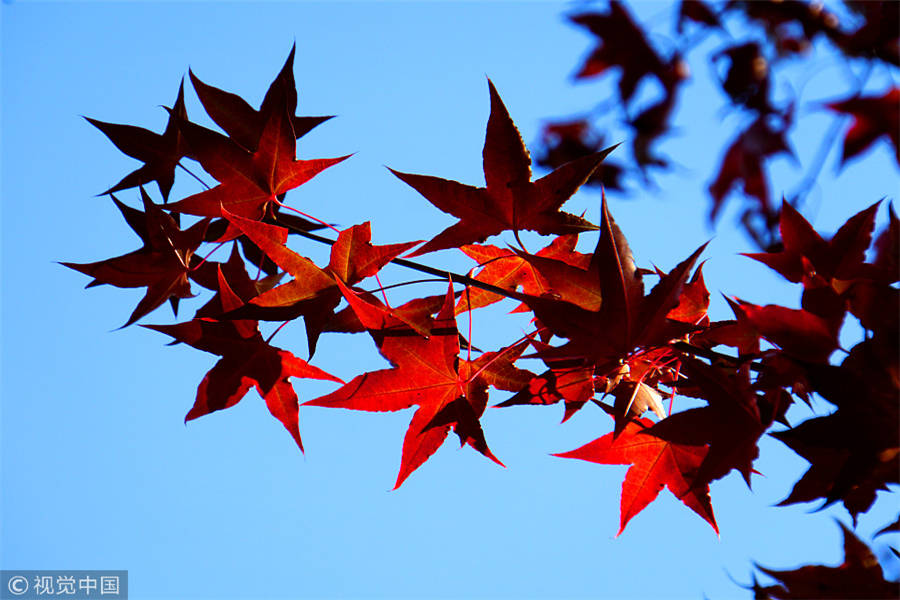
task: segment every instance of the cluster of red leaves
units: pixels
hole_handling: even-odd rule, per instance
[[[312,229],[311,223],[283,213],[285,193],[344,158],[297,160],[295,139],[327,118],[297,117],[292,52],[257,112],[240,98],[190,77],[203,106],[227,136],[187,120],[181,89],[162,137],[138,128],[92,121],[119,147],[146,163],[109,191],[157,182],[165,200],[176,167],[184,157],[195,160],[219,185],[169,204],[155,205],[142,186],[143,213],[112,197],[128,224],[143,239],[144,247],[127,255],[87,264],[63,263],[104,284],[148,289],[126,324],[132,324],[168,300],[192,297],[191,281],[215,293],[188,322],[145,326],[221,358],[202,379],[187,420],[235,405],[253,386],[301,449],[298,399],[290,377],[324,379],[343,385],[306,405],[377,412],[416,408],[403,442],[397,488],[436,452],[452,430],[460,440],[496,463],[480,421],[489,403],[489,388],[507,392],[497,406],[564,404],[564,421],[591,402],[613,417],[611,431],[564,456],[604,464],[631,464],[622,487],[620,531],[666,487],[717,531],[709,485],[736,469],[750,485],[760,438],[777,422],[789,427],[772,434],[812,464],[784,502],[842,501],[854,518],[871,507],[877,491],[898,480],[898,326],[897,307],[900,224],[891,210],[889,226],[872,241],[877,204],[850,218],[829,241],[823,238],[786,202],[780,211],[781,249],[749,256],[803,287],[800,309],[731,300],[735,320],[712,321],[707,313],[710,297],[698,261],[705,244],[669,271],[641,268],[603,198],[600,226],[560,210],[569,197],[600,170],[610,147],[564,163],[547,176],[531,182],[530,156],[495,87],[489,82],[490,110],[483,152],[485,188],[425,175],[392,172],[458,222],[428,240],[373,246],[369,222],[340,230],[324,268],[288,247],[288,234]],[[311,355],[325,332],[368,333],[391,368],[354,375],[347,383],[273,345],[260,333],[259,320],[288,321],[303,317]],[[469,276],[452,276],[445,294],[414,299],[396,308],[358,286],[393,261],[435,274],[436,270],[398,257],[418,246],[410,257],[457,247],[479,264]],[[489,351],[476,351],[458,329],[456,316],[507,299],[518,301],[516,311],[533,313],[535,330],[514,343]],[[538,253],[483,244],[488,237],[524,229],[555,237]],[[809,402],[812,391],[837,407],[835,412],[790,427],[784,415],[795,397]],[[848,313],[870,332],[839,365],[828,364]],[[641,77],[667,78],[672,66],[637,43],[649,66],[621,83],[627,99]],[[611,15],[581,21],[608,36],[619,27],[632,36],[624,9],[614,2]],[[231,244],[230,258],[222,263],[195,257],[204,243]],[[579,233],[600,231],[591,255],[575,250]],[[612,55],[602,46],[585,67],[585,73],[602,69]],[[702,406],[674,412],[676,395],[697,399]],[[205,217],[182,232],[176,217],[183,214]],[[527,359],[543,363],[540,375],[518,365]],[[244,260],[258,265],[256,278],[249,277]],[[718,352],[718,346],[736,348],[736,357]],[[684,18],[703,20],[695,7]],[[468,288],[456,296],[454,282]]]
[[[679,100],[690,76],[684,58],[711,36],[722,43],[706,57],[731,108],[749,117],[723,151],[721,162],[708,187],[711,204],[710,219],[716,221],[728,199],[740,195],[748,200],[740,218],[748,235],[763,249],[777,242],[778,209],[772,201],[766,165],[782,152],[800,166],[786,138],[795,123],[797,97],[773,100],[773,92],[780,86],[803,87],[776,70],[781,63],[810,58],[819,39],[848,61],[848,68],[861,60],[889,69],[900,66],[900,7],[893,1],[846,2],[850,16],[842,18],[821,3],[802,0],[731,0],[715,3],[698,0],[682,0],[674,11],[673,32],[663,34],[645,29],[620,0],[609,0],[606,10],[582,12],[570,16],[571,22],[590,31],[596,44],[574,73],[577,81],[593,79],[615,71],[623,117],[601,128],[598,121],[609,121],[608,101],[580,117],[554,121],[546,126],[541,141],[541,166],[553,167],[596,150],[610,131],[625,127],[632,145],[632,159],[647,183],[646,167],[667,168],[671,163],[654,148],[671,130]],[[840,165],[866,151],[879,138],[889,139],[900,159],[898,112],[900,108],[896,87],[881,93],[863,94],[865,75],[839,100],[824,104],[833,111],[853,116],[854,122],[845,135]],[[621,164],[597,171],[593,182],[605,184],[607,190],[622,190],[621,176],[631,169]],[[801,198],[814,183],[821,165],[816,158],[805,177],[792,184],[797,187],[796,198]],[[662,49],[652,41],[664,37],[671,41]]]

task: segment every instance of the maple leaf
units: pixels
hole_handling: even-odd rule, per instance
[[[889,286],[897,277],[897,270],[891,266],[886,253],[877,253],[875,263],[866,263],[866,250],[871,244],[878,202],[849,218],[828,242],[822,238],[802,216],[788,203],[784,201],[779,222],[783,246],[776,252],[744,254],[765,264],[790,281],[803,283],[802,306],[804,310],[822,319],[828,331],[836,335],[847,307],[870,329],[878,328],[884,311],[873,310],[874,305],[892,303],[897,291]],[[890,227],[881,243],[889,245]]]
[[[892,285],[900,280],[900,224],[891,206],[888,225],[880,234],[873,245],[874,257],[873,262],[860,265],[856,272],[861,276],[850,282],[850,287],[842,294],[849,302],[849,310],[859,319],[862,326],[874,332],[877,337],[880,332],[896,332],[900,324],[900,315],[896,311],[884,310],[887,306],[896,306],[900,300],[900,291]]]
[[[678,393],[704,398],[708,402],[708,406],[690,409],[670,415],[649,429],[648,434],[673,443],[696,445],[708,445],[709,450],[697,468],[695,479],[698,484],[707,484],[726,475],[733,469],[738,469],[749,487],[753,464],[759,453],[757,442],[771,422],[762,418],[756,396],[751,389],[749,378],[745,370],[732,373],[707,364],[693,357],[685,356],[681,360],[680,371],[687,379],[688,385],[678,385]]]
[[[666,63],[649,43],[641,27],[637,25],[623,4],[617,0],[610,0],[608,13],[584,13],[569,18],[572,22],[586,28],[599,39],[598,45],[587,58],[575,77],[580,79],[598,75],[615,66],[621,67],[621,75],[619,81],[619,90],[623,103],[628,103],[643,78],[649,75],[656,75],[662,83],[666,78],[667,67]]]
[[[147,291],[123,327],[130,325],[158,307],[171,298],[187,298],[192,296],[189,279],[191,258],[203,240],[209,219],[202,220],[184,231],[180,230],[173,219],[151,200],[141,187],[144,212],[132,209],[111,195],[114,202],[132,229],[144,242],[143,247],[125,255],[91,263],[74,263],[64,262],[60,264],[95,278],[86,287],[104,284],[125,288],[138,287],[147,287]]]
[[[886,373],[888,365],[895,365],[897,338],[894,334],[884,359],[879,359],[877,349],[878,339],[863,341],[840,366],[826,365],[806,365],[806,373],[813,390],[839,408],[827,416],[809,419],[789,430],[771,434],[812,464],[781,505],[824,499],[825,506],[841,500],[855,521],[858,514],[869,509],[875,499],[876,492],[891,483],[899,483],[900,432],[895,425],[899,418],[897,401],[898,393],[896,379]]]
[[[746,319],[761,335],[774,344],[778,345],[784,352],[799,359],[817,362],[824,362],[838,346],[838,337],[841,321],[829,321],[811,312],[801,309],[792,309],[775,305],[758,306],[736,298],[737,304],[731,303],[739,319]]]
[[[844,139],[840,164],[841,168],[850,159],[862,153],[881,137],[887,137],[893,145],[896,160],[900,165],[900,88],[893,87],[880,96],[855,96],[845,100],[826,104],[831,110],[853,116],[853,122]]]
[[[196,318],[191,321],[172,325],[144,325],[146,327],[169,335],[178,341],[221,357],[199,384],[195,403],[185,418],[186,422],[215,411],[228,408],[238,403],[253,386],[265,401],[271,414],[282,423],[302,451],[298,417],[298,397],[288,378],[299,377],[333,381],[339,383],[343,381],[281,349],[272,346],[262,338],[255,320],[218,321],[207,318]],[[219,289],[216,297],[211,301],[219,304],[221,314],[242,306],[243,300],[233,292],[219,269],[218,274]]]
[[[182,81],[165,129],[161,135],[140,127],[109,123],[85,117],[87,121],[99,129],[124,153],[145,163],[142,167],[127,175],[115,185],[102,193],[107,194],[156,181],[165,202],[174,183],[174,171],[179,161],[185,154],[186,148],[178,126],[179,121],[187,118],[184,100],[184,86]]]
[[[778,585],[760,588],[767,596],[785,600],[815,598],[820,599],[875,598],[894,599],[900,596],[900,583],[887,581],[876,558],[868,546],[856,537],[850,529],[838,521],[843,534],[844,562],[835,568],[822,565],[808,565],[792,570],[773,570],[756,565],[759,570],[778,581]]]
[[[793,154],[784,138],[789,122],[775,127],[763,116],[754,121],[749,127],[738,135],[725,152],[718,173],[708,189],[713,201],[713,206],[710,213],[710,220],[714,221],[720,212],[725,198],[736,185],[740,184],[745,195],[756,198],[760,204],[760,212],[767,216],[773,212],[770,205],[769,190],[763,167],[764,160],[779,153]]]
[[[676,54],[672,59],[663,84],[664,93],[661,99],[647,107],[627,123],[634,129],[635,135],[632,141],[633,154],[642,170],[648,166],[667,167],[668,161],[653,152],[653,144],[670,130],[670,123],[676,104],[681,84],[688,77],[689,73],[686,63]]]
[[[233,215],[225,210],[225,217],[261,249],[263,253],[293,277],[292,281],[267,291],[254,298],[245,306],[228,315],[237,318],[258,318],[266,320],[288,320],[303,315],[306,328],[310,355],[314,353],[318,337],[327,327],[341,296],[333,275],[351,285],[373,275],[394,258],[420,242],[416,241],[397,244],[378,246],[370,244],[371,230],[369,222],[351,227],[341,232],[332,248],[328,269],[321,269],[309,260],[286,247],[288,233],[286,229]]]
[[[543,152],[536,160],[537,164],[550,169],[554,169],[566,163],[589,155],[605,147],[604,136],[594,130],[589,122],[585,120],[548,123],[543,127],[541,138]],[[621,165],[605,160],[594,171],[584,185],[593,186],[601,186],[607,190],[624,191],[621,179],[625,171]]]
[[[306,160],[296,160],[295,137],[290,118],[286,112],[273,110],[266,121],[256,150],[250,152],[228,137],[186,121],[179,121],[179,126],[189,148],[189,156],[197,160],[208,173],[221,183],[216,186],[171,204],[169,209],[181,213],[216,217],[223,216],[222,210],[248,218],[261,220],[272,206],[278,203],[278,196],[301,185],[329,167],[346,159],[351,155],[334,158]]]
[[[627,423],[620,435],[607,434],[575,450],[553,455],[565,458],[574,458],[600,464],[622,464],[631,465],[623,481],[620,511],[620,528],[617,535],[621,534],[630,520],[639,513],[656,498],[665,486],[683,503],[711,525],[718,534],[718,528],[713,513],[708,484],[696,481],[696,472],[708,454],[708,448],[702,445],[692,445],[668,442],[646,433],[653,423],[647,419],[639,419]]]
[[[587,271],[557,260],[521,254],[549,283],[557,298],[537,297],[514,293],[514,297],[527,303],[541,321],[555,334],[571,341],[553,353],[542,352],[542,356],[584,357],[596,366],[616,364],[636,347],[667,342],[671,337],[673,321],[666,320],[668,312],[677,306],[681,292],[693,266],[706,244],[701,247],[669,273],[664,276],[645,297],[641,272],[637,269],[627,240],[610,215],[604,197],[602,205],[601,233]]]
[[[779,223],[783,246],[778,252],[756,253],[747,253],[743,255],[764,263],[790,281],[796,283],[803,281],[805,276],[814,273],[842,291],[846,288],[846,283],[831,281],[835,279],[848,280],[856,277],[865,261],[865,251],[869,247],[875,222],[875,214],[880,201],[859,212],[844,223],[830,241],[824,240],[809,223],[790,203],[783,200]],[[808,262],[808,268],[803,263],[804,257]]]
[[[479,263],[482,268],[475,277],[480,281],[502,288],[514,290],[520,287],[529,295],[539,296],[549,290],[549,286],[545,279],[537,272],[529,262],[513,251],[489,245],[467,245],[460,248],[466,255]],[[577,233],[558,237],[546,247],[537,252],[536,256],[561,260],[574,266],[587,267],[590,256],[576,252]],[[478,288],[469,288],[461,297],[456,308],[456,315],[470,309],[483,307],[502,300],[503,296]],[[518,312],[522,310],[521,306],[512,312]]]
[[[218,271],[221,270],[232,291],[245,302],[267,291],[276,285],[282,277],[282,273],[254,280],[250,278],[246,271],[245,263],[238,251],[238,245],[234,243],[228,259],[224,264],[207,259],[201,262],[195,257],[197,264],[192,267],[189,275],[192,280],[209,290],[218,291],[219,287]],[[210,312],[201,315],[201,308],[195,316],[217,316],[219,313]],[[213,303],[209,306],[217,306],[217,303]]]
[[[440,311],[430,326],[428,337],[422,337],[381,307],[369,303],[337,281],[349,303],[364,325],[370,329],[382,355],[391,362],[393,368],[371,372],[358,376],[331,394],[309,401],[305,405],[379,412],[401,410],[418,405],[404,439],[400,469],[395,485],[395,490],[442,445],[452,427],[460,437],[461,443],[468,444],[498,464],[502,464],[489,450],[478,420],[486,408],[488,384],[505,389],[510,381],[511,363],[517,356],[514,351],[501,357],[498,353],[486,353],[473,362],[459,358],[460,345],[454,312],[454,296],[451,283]]]
[[[281,111],[293,116],[297,106],[297,94],[293,71],[293,65],[296,48],[294,44],[283,67],[271,84],[263,100],[259,110],[255,110],[241,97],[204,83],[191,70],[189,75],[199,98],[207,113],[233,140],[246,149],[252,152],[258,149],[260,138],[271,114]],[[291,116],[290,120],[294,135],[298,139],[320,124],[333,116],[309,117]]]
[[[479,188],[431,176],[404,173],[390,169],[393,174],[412,187],[438,208],[460,219],[410,255],[416,256],[430,252],[483,241],[506,230],[532,230],[544,235],[576,233],[597,228],[580,217],[559,211],[560,207],[589,177],[614,147],[569,162],[535,182],[531,182],[530,156],[508,112],[492,83],[489,79],[491,106],[483,151],[483,158],[486,188]]]
[[[288,228],[289,235],[299,235],[303,232],[314,231],[328,227],[327,224],[311,221],[287,211],[284,206],[270,205],[261,222]],[[246,236],[239,236],[237,240],[247,260],[269,276],[275,275],[278,271],[278,267]],[[206,241],[217,242],[229,239],[234,232],[233,228],[229,231],[229,222],[225,218],[212,221],[207,231]]]
[[[697,324],[708,320],[707,313],[710,301],[710,294],[705,284],[702,269],[705,263],[701,263],[696,270],[691,280],[685,284],[679,297],[678,304],[667,313],[666,318],[687,323]]]
[[[550,361],[551,368],[540,375],[534,375],[523,385],[519,385],[519,391],[512,397],[496,405],[495,407],[506,407],[520,405],[547,405],[564,401],[564,412],[561,423],[567,421],[593,397],[595,390],[593,368],[581,366],[569,367],[562,365],[560,361]]]
[[[706,244],[702,246],[668,274],[663,274],[655,287],[645,297],[641,271],[636,266],[627,241],[609,214],[604,195],[600,237],[587,269],[582,269],[559,260],[519,253],[549,284],[549,292],[539,297],[511,291],[510,296],[526,303],[549,332],[570,340],[559,348],[543,345],[535,355],[543,360],[551,370],[537,378],[503,405],[522,404],[546,404],[561,400],[566,402],[565,420],[594,395],[594,377],[611,378],[624,364],[642,360],[635,349],[661,347],[695,329],[695,325],[668,319],[667,314],[678,305],[681,292],[693,266]],[[660,373],[670,361],[665,355],[654,358],[653,372]],[[634,374],[633,382],[642,383],[645,376]],[[615,385],[607,387],[606,392],[614,392]]]

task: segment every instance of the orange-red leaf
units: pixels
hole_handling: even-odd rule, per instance
[[[487,353],[472,363],[459,358],[459,340],[453,308],[454,298],[451,284],[439,313],[430,326],[428,337],[422,337],[381,307],[368,302],[344,286],[339,284],[361,322],[370,329],[382,355],[390,361],[394,368],[371,372],[358,376],[335,392],[305,403],[309,405],[378,412],[395,411],[417,406],[404,440],[400,470],[394,488],[399,486],[441,446],[452,428],[459,435],[460,439],[500,465],[487,446],[478,420],[487,405],[487,385],[501,386],[509,377],[509,370],[496,363],[501,357]]]
[[[708,447],[702,446],[672,443],[644,433],[653,423],[645,418],[627,423],[619,436],[615,437],[610,433],[575,450],[554,456],[574,458],[601,464],[625,464],[631,466],[626,474],[622,489],[619,535],[624,530],[628,522],[656,498],[665,486],[683,503],[709,523],[718,532],[709,495],[708,483],[698,484],[695,478],[696,472],[708,452]]]

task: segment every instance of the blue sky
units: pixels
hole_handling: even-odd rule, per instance
[[[165,347],[168,337],[134,326],[118,331],[143,292],[103,286],[83,291],[86,278],[55,261],[89,262],[129,252],[139,244],[103,191],[137,166],[80,116],[162,130],[181,77],[191,68],[205,81],[258,103],[296,40],[300,115],[338,114],[297,143],[300,158],[356,155],[288,195],[289,203],[341,227],[371,219],[377,244],[431,237],[452,222],[383,167],[482,184],[481,151],[489,105],[486,76],[491,77],[528,145],[537,140],[542,119],[578,112],[607,97],[610,81],[572,85],[571,74],[591,44],[588,37],[565,23],[566,5],[548,2],[246,3],[10,3],[0,6],[2,34],[2,419],[0,566],[7,569],[128,569],[132,598],[373,597],[747,597],[728,576],[748,583],[753,561],[775,568],[840,561],[840,533],[832,518],[848,519],[843,508],[809,514],[812,504],[773,509],[808,465],[774,440],[764,440],[752,493],[735,473],[711,486],[721,538],[666,491],[617,538],[620,488],[626,467],[606,467],[550,457],[609,432],[608,417],[587,409],[562,426],[560,407],[487,410],[483,422],[489,444],[506,469],[449,442],[398,491],[390,492],[399,462],[401,440],[411,413],[371,414],[306,407],[300,412],[305,457],[253,392],[234,408],[183,425],[199,382],[216,359],[188,347]],[[706,226],[706,186],[740,117],[728,114],[701,57],[677,123],[679,131],[661,147],[680,167],[656,178],[657,188],[611,198],[611,209],[641,265],[670,269],[710,237],[705,276],[714,296],[713,317],[729,317],[717,290],[755,302],[797,305],[798,293],[738,253],[754,249],[729,227],[737,213],[729,208],[716,231]],[[882,143],[835,178],[836,153],[831,154],[805,211],[815,226],[830,233],[850,215],[897,189],[897,169]],[[802,165],[807,165],[830,118],[816,110],[815,101],[834,99],[840,67],[827,59],[825,71],[805,74],[801,113],[810,117],[791,139]],[[325,335],[313,363],[344,378],[386,366],[365,336]],[[496,345],[516,340],[527,323],[501,321],[502,311],[474,317],[475,344]],[[896,517],[896,500],[886,499],[859,520],[863,539]],[[772,164],[776,193],[792,190],[801,175],[794,163],[780,158]],[[274,342],[306,357],[302,326],[296,323],[279,333]],[[566,208],[597,220],[600,194],[584,190]],[[301,402],[331,391],[334,384],[295,379]],[[473,265],[450,251],[423,261],[464,272]],[[664,24],[668,4],[642,3],[636,12]],[[176,182],[172,199],[198,191],[187,177]],[[193,91],[187,91],[189,116],[205,123]],[[166,306],[141,322],[175,322]],[[293,244],[323,265],[323,248]],[[875,71],[869,88],[884,90],[888,75]],[[199,303],[183,303],[183,321]],[[393,267],[385,278],[410,278]],[[119,197],[136,206],[133,189]],[[885,537],[875,549],[886,556]]]

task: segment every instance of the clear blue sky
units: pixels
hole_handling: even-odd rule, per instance
[[[748,583],[752,560],[773,568],[840,561],[840,533],[831,518],[849,519],[839,507],[808,515],[812,504],[773,509],[808,465],[774,440],[764,440],[752,493],[735,473],[711,487],[721,538],[666,491],[618,537],[619,491],[626,467],[606,467],[550,457],[609,432],[608,417],[589,408],[560,426],[561,407],[488,410],[482,422],[492,449],[509,467],[505,469],[449,442],[398,490],[391,493],[409,414],[369,414],[306,407],[300,412],[305,457],[252,391],[238,406],[184,425],[182,421],[214,356],[186,347],[165,347],[168,337],[134,326],[117,332],[144,291],[104,287],[82,290],[88,279],[55,261],[90,262],[135,250],[138,243],[108,198],[95,196],[137,166],[79,115],[161,130],[181,78],[190,66],[204,81],[236,93],[256,105],[296,40],[300,115],[338,114],[297,144],[300,158],[357,154],[288,196],[290,203],[343,227],[371,219],[378,244],[431,237],[452,222],[383,168],[436,175],[481,186],[481,150],[489,105],[485,75],[493,80],[528,144],[537,140],[541,119],[576,112],[605,99],[610,81],[572,86],[570,76],[590,45],[589,38],[564,22],[565,5],[550,2],[246,3],[70,3],[10,2],[0,6],[2,36],[2,494],[0,566],[9,569],[129,569],[132,598],[526,597],[749,598],[728,576]],[[797,304],[798,293],[738,253],[753,248],[729,227],[736,214],[729,209],[715,233],[706,226],[706,189],[724,142],[741,120],[724,112],[725,98],[709,84],[707,64],[693,60],[694,80],[678,120],[680,132],[661,146],[681,167],[656,179],[659,188],[611,198],[611,208],[641,265],[669,269],[714,234],[704,274],[714,294],[714,318],[729,318],[718,291],[759,303]],[[828,233],[859,209],[897,190],[897,171],[887,147],[881,144],[835,179],[832,153],[806,213],[817,227]],[[385,366],[366,336],[325,335],[313,363],[345,378]],[[814,101],[835,98],[829,79],[843,77],[833,61],[804,88],[800,111],[815,112]],[[496,345],[517,339],[525,322],[502,327],[475,313],[475,344]],[[830,119],[814,116],[791,140],[805,166]],[[859,531],[864,539],[896,516],[896,499],[861,517]],[[792,189],[800,177],[795,165],[781,158],[774,163],[776,195]],[[295,322],[274,340],[305,358],[303,327]],[[566,208],[597,219],[599,194],[581,192]],[[301,402],[329,392],[334,385],[295,379]],[[425,259],[428,263],[467,271],[472,263],[448,251]],[[668,3],[638,4],[637,12],[664,24]],[[173,200],[198,190],[188,178],[175,184]],[[204,123],[194,92],[187,91],[188,113]],[[174,322],[165,306],[141,322]],[[887,80],[875,72],[870,88],[883,89]],[[200,304],[184,302],[182,321]],[[315,246],[308,252],[322,264],[324,252]],[[135,206],[135,190],[120,195]],[[884,537],[874,547],[885,557]]]

